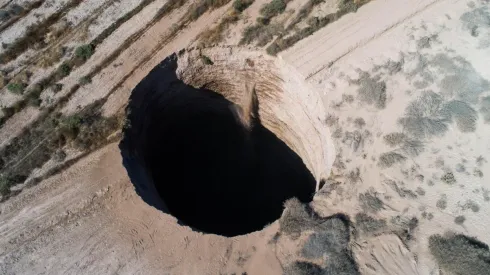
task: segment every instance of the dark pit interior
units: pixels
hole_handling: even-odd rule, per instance
[[[262,126],[258,117],[254,120],[251,130],[245,128],[237,118],[233,104],[221,95],[205,89],[197,89],[182,82],[176,77],[177,55],[172,55],[159,65],[133,90],[128,107],[128,127],[125,127],[123,140],[120,145],[125,166],[138,194],[149,204],[177,218],[179,222],[201,232],[229,236],[241,235],[260,230],[280,217],[283,210],[283,202],[292,197],[296,197],[305,203],[311,201],[315,188],[315,180],[299,156],[269,130]]]

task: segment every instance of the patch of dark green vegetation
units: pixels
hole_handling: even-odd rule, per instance
[[[315,17],[313,20],[308,20],[309,26],[302,29],[298,31],[294,34],[289,36],[281,35],[266,49],[267,53],[271,55],[276,55],[280,52],[292,46],[302,39],[311,35],[320,29],[337,20],[347,13],[356,12],[358,8],[370,1],[368,0],[363,0],[359,1],[351,0],[341,0],[338,11],[335,13],[330,14],[324,17],[319,18]]]
[[[16,94],[21,94],[23,93],[26,86],[24,83],[9,83],[7,86],[8,91],[9,91]]]
[[[84,61],[88,60],[93,54],[95,49],[93,45],[89,44],[85,44],[87,45],[82,45],[76,48],[75,51],[75,55],[76,57],[81,59]]]
[[[446,272],[453,274],[478,275],[488,274],[490,267],[490,253],[488,245],[479,241],[475,238],[460,234],[447,234],[446,236],[436,235],[432,235],[429,239],[429,248],[431,253],[441,268]]]
[[[235,0],[233,3],[233,8],[239,13],[243,12],[246,9],[251,5],[252,5],[255,0]]]

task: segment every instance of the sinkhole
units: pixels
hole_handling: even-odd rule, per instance
[[[318,96],[310,90],[297,73],[281,61],[252,50],[240,48],[210,48],[195,50],[191,49],[169,56],[151,71],[133,90],[127,108],[128,117],[120,147],[125,167],[138,195],[148,204],[176,218],[180,224],[188,226],[197,231],[231,237],[260,230],[281,216],[285,199],[296,197],[303,202],[310,202],[320,182],[328,176],[335,155],[328,131],[324,123],[323,107]]]

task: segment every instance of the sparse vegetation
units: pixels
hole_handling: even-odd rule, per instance
[[[66,145],[85,151],[91,150],[107,142],[107,136],[117,129],[120,125],[118,118],[114,117],[107,118],[100,116],[100,102],[96,102],[83,110],[80,113],[69,116],[61,116],[55,113],[48,114],[25,130],[24,133],[15,139],[0,152],[0,174],[9,174],[12,186],[22,182],[30,175],[33,169],[40,167],[52,157],[56,151]]]
[[[209,10],[210,10],[221,7],[229,3],[231,1],[229,0],[202,0],[194,4],[190,9],[189,18],[192,22],[196,20],[202,15]]]
[[[443,210],[447,208],[447,195],[443,194],[443,196],[442,194],[440,198],[436,203],[436,207]]]
[[[429,238],[429,249],[439,265],[444,271],[453,274],[478,275],[487,274],[490,269],[490,254],[488,246],[476,239],[463,235],[459,235],[447,234],[446,236],[434,235]]]
[[[390,151],[392,152],[382,153],[380,156],[378,162],[378,166],[382,168],[388,168],[393,166],[394,164],[406,161],[407,157],[403,155],[394,151]]]
[[[324,17],[318,18],[314,20],[309,20],[310,25],[307,27],[301,29],[294,34],[286,37],[283,35],[274,41],[266,50],[268,54],[275,56],[280,52],[292,46],[299,41],[311,35],[320,29],[331,23],[336,21],[344,15],[348,13],[357,11],[358,8],[363,5],[369,1],[364,0],[360,1],[352,0],[342,0],[339,6],[339,10],[335,13],[329,14]],[[294,29],[294,27],[297,23],[297,19],[293,20],[294,25],[290,25],[292,26],[287,29]],[[304,14],[308,13],[309,15],[308,9],[305,9]]]

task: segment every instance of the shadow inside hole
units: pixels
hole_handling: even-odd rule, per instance
[[[264,226],[277,220],[282,214],[284,201],[292,197],[296,197],[303,202],[310,202],[315,190],[315,180],[299,156],[271,132],[260,124],[260,120],[255,120],[251,131],[247,130],[239,121],[235,112],[234,104],[218,94],[206,89],[197,89],[182,82],[176,77],[177,56],[172,54],[159,65],[133,90],[128,107],[128,120],[130,126],[125,128],[124,137],[120,145],[124,164],[137,192],[145,202],[177,218],[179,222],[199,231],[227,236],[234,236],[261,230]]]

